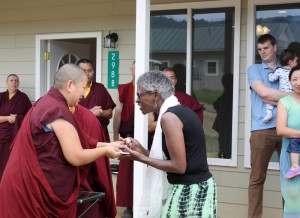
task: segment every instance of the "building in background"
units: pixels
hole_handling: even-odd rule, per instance
[[[289,45],[299,52],[300,33],[298,27],[300,23],[300,3],[295,0],[223,0],[213,1],[193,0],[189,2],[182,0],[151,0],[150,4],[149,31],[150,40],[149,49],[149,68],[158,69],[167,66],[176,68],[179,73],[178,80],[181,89],[194,96],[205,104],[204,121],[210,168],[218,184],[218,217],[247,217],[247,195],[250,161],[249,141],[250,129],[250,112],[249,89],[246,79],[246,67],[258,60],[255,45],[257,36],[267,31],[276,37],[278,44],[278,53]],[[82,57],[90,58],[95,63],[96,75],[94,79],[108,87],[108,51],[119,51],[119,83],[126,83],[132,79],[128,69],[135,57],[136,49],[145,49],[136,47],[136,33],[141,30],[136,29],[136,14],[138,1],[132,0],[81,0],[71,1],[65,0],[44,2],[44,1],[29,0],[21,4],[17,0],[5,1],[1,4],[0,29],[0,91],[5,91],[5,77],[10,73],[18,73],[22,82],[19,87],[34,101],[46,92],[53,83],[53,77],[58,67],[67,62],[73,62]],[[278,159],[274,154],[265,186],[264,203],[264,217],[281,217],[282,211],[278,165]],[[230,130],[224,146],[231,152],[228,156],[217,156],[220,148],[219,132],[213,127],[218,113],[213,105],[225,90],[222,79],[227,74],[231,74],[231,93],[224,103],[229,119],[220,118]],[[115,48],[104,48],[104,39],[111,32],[118,33],[118,40]],[[118,90],[110,88],[109,92],[114,97]],[[112,126],[108,127],[112,137]]]

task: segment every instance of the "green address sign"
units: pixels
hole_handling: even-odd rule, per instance
[[[119,81],[119,51],[109,51],[108,54],[108,88],[117,89]]]

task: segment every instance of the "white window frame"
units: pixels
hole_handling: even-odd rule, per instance
[[[281,4],[296,3],[300,2],[296,0],[271,0],[273,1],[265,0],[248,0],[248,15],[247,22],[248,20],[247,31],[247,56],[246,67],[245,72],[247,72],[247,67],[254,64],[255,58],[255,51],[256,47],[255,36],[255,30],[256,10],[255,10],[257,5],[272,5]],[[251,168],[250,161],[250,142],[249,144],[251,129],[251,110],[250,91],[248,81],[246,78],[245,82],[246,82],[245,88],[246,87],[245,113],[245,142],[244,149],[245,147],[244,154],[244,167]],[[271,162],[270,161],[268,169],[279,170],[279,163]],[[247,74],[246,77],[247,78]]]
[[[206,76],[210,76],[214,77],[219,75],[219,61],[217,60],[205,60],[204,71]],[[212,63],[213,61],[216,65],[215,73],[208,73],[208,63]]]
[[[162,4],[155,5],[151,5],[151,11],[168,10],[183,9],[187,9],[187,54],[186,60],[192,60],[192,9],[210,9],[214,8],[235,7],[235,20],[234,43],[233,58],[234,62],[233,67],[234,78],[233,93],[233,111],[234,111],[232,119],[232,159],[208,158],[208,164],[211,165],[220,166],[237,167],[237,154],[238,132],[238,120],[239,102],[238,98],[239,94],[239,76],[240,68],[239,70],[240,62],[240,32],[241,10],[241,0],[222,0],[220,1],[208,1],[188,3]],[[189,95],[191,92],[191,75],[192,65],[191,61],[187,61],[186,66],[187,69],[186,74],[186,91]]]

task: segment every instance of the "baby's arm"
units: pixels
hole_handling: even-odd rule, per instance
[[[269,72],[268,77],[270,82],[274,82],[279,79],[280,72],[280,68],[277,69],[273,72],[275,73]]]

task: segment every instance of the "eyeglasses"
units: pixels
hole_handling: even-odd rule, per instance
[[[86,69],[80,68],[83,69],[86,74],[89,73],[90,74],[94,73],[94,70],[92,68],[88,69]]]
[[[139,100],[143,95],[147,94],[151,94],[154,92],[150,91],[146,91],[142,92],[138,92],[136,93]]]

